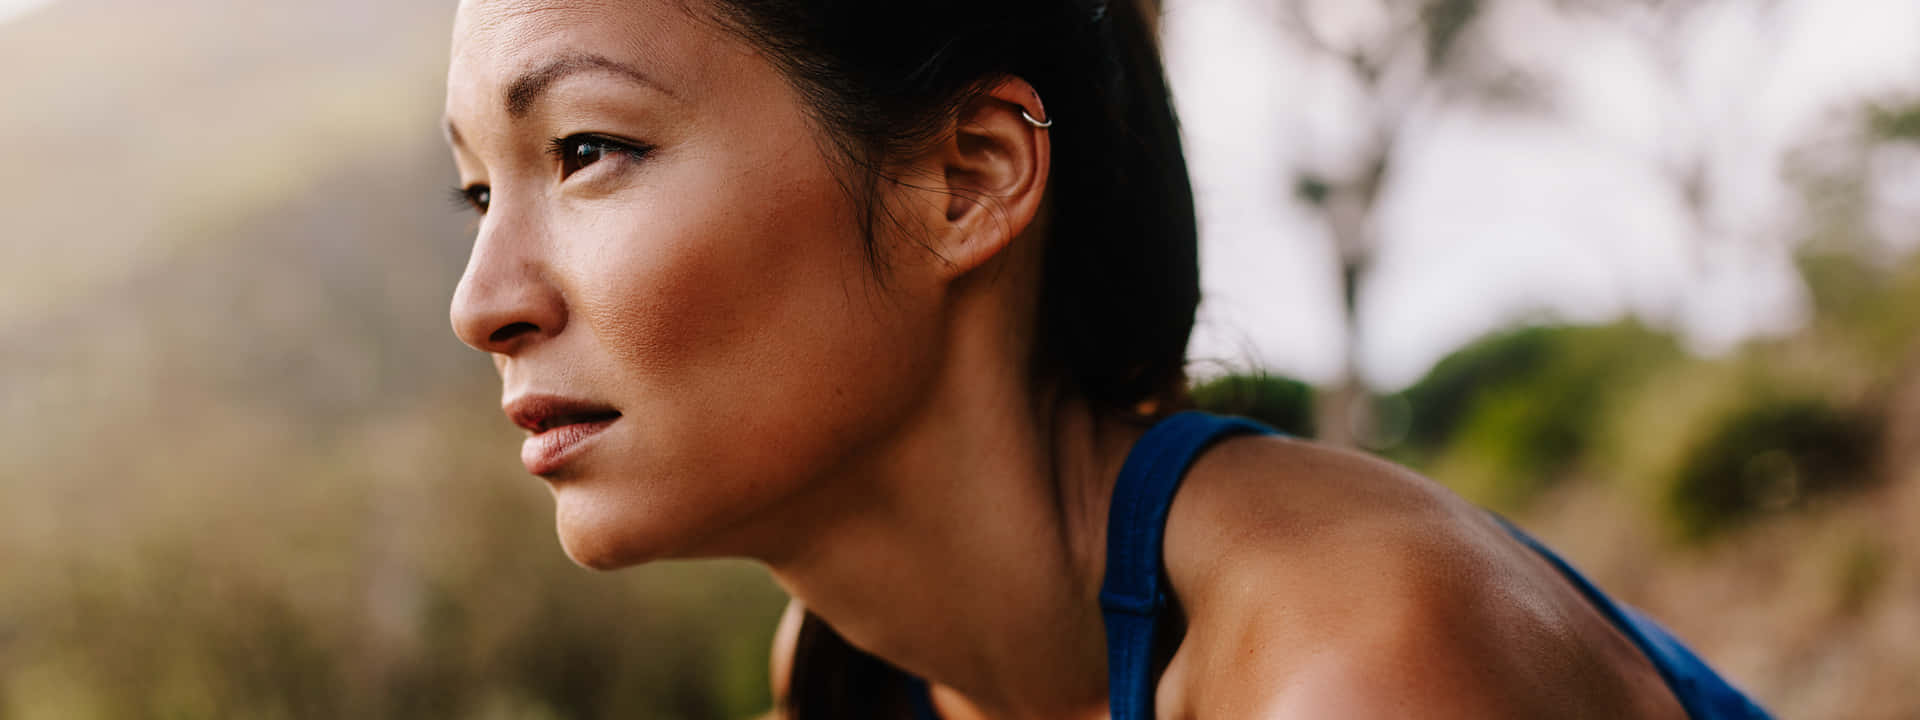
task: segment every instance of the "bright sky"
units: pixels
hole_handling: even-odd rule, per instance
[[[1523,66],[1546,72],[1555,99],[1552,114],[1531,116],[1428,107],[1418,112],[1375,220],[1380,243],[1372,285],[1362,297],[1362,369],[1371,380],[1390,389],[1413,381],[1444,353],[1489,330],[1542,314],[1575,321],[1605,322],[1629,311],[1682,331],[1697,350],[1722,351],[1753,335],[1791,331],[1803,320],[1802,290],[1786,255],[1797,199],[1780,174],[1788,150],[1844,120],[1835,111],[1892,90],[1920,91],[1920,3],[1909,0],[1781,0],[1770,17],[1752,8],[1767,3],[1724,3],[1675,25],[1575,25],[1493,1],[1492,44]],[[1299,166],[1339,166],[1357,140],[1358,95],[1342,73],[1282,36],[1272,0],[1170,0],[1165,29],[1169,69],[1186,134],[1202,218],[1204,305],[1193,348],[1200,375],[1256,365],[1317,382],[1338,377],[1343,349],[1332,249],[1318,220],[1290,200],[1292,175]],[[1680,204],[1665,168],[1689,155],[1704,158],[1715,202],[1700,231]],[[1331,37],[1360,37],[1377,27],[1362,1],[1317,2],[1317,24]],[[1658,27],[1680,33],[1679,54],[1670,65],[1657,64],[1634,34]],[[1888,188],[1920,188],[1920,152],[1881,167]],[[1909,198],[1902,217],[1882,220],[1910,242],[1920,238],[1920,202]]]
[[[5,22],[33,8],[46,4],[52,0],[0,0],[0,22]]]

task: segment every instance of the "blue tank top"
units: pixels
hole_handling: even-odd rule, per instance
[[[1158,422],[1131,449],[1118,478],[1109,515],[1107,564],[1100,598],[1108,642],[1109,697],[1111,720],[1151,720],[1154,711],[1153,650],[1156,625],[1167,598],[1160,550],[1170,503],[1185,473],[1198,455],[1219,439],[1236,434],[1278,434],[1270,428],[1248,420],[1187,411]],[[1532,537],[1496,516],[1512,535],[1551,563],[1613,624],[1645,654],[1693,720],[1766,720],[1771,716],[1720,677],[1670,633],[1637,610],[1612,600],[1561,558]],[[939,720],[924,682],[916,680],[912,696],[919,720]]]

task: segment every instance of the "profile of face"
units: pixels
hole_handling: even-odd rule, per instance
[[[452,302],[452,324],[462,341],[491,355],[502,380],[504,409],[529,435],[521,456],[529,471],[546,479],[555,499],[558,532],[569,556],[586,566],[609,568],[670,556],[762,553],[771,528],[790,527],[828,479],[853,473],[862,449],[900,423],[937,371],[950,274],[923,253],[889,251],[913,244],[897,234],[927,229],[878,226],[877,247],[889,257],[884,282],[869,259],[861,217],[841,181],[840,167],[799,95],[775,66],[745,42],[677,1],[466,0],[457,12],[446,105],[448,132],[464,193],[480,213],[471,257]],[[949,200],[897,189],[888,202],[924,209]]]

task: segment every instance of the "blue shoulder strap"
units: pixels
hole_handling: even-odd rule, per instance
[[[908,696],[912,714],[914,720],[941,720],[931,698],[931,689],[926,681],[916,676],[908,676]]]
[[[1245,433],[1270,434],[1275,431],[1251,421],[1191,411],[1179,413],[1160,421],[1136,442],[1123,464],[1112,497],[1107,528],[1106,566],[1100,598],[1108,641],[1110,714],[1112,720],[1152,720],[1155,690],[1151,675],[1155,625],[1167,599],[1161,550],[1169,506],[1187,469],[1202,451],[1226,435]]]
[[[1556,568],[1593,606],[1636,645],[1655,667],[1692,720],[1768,720],[1767,712],[1730,684],[1661,625],[1631,606],[1616,602],[1547,546],[1501,516],[1494,514],[1494,518],[1516,539],[1530,548]]]

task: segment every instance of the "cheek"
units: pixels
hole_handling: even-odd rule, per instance
[[[838,190],[825,177],[818,183],[701,182],[674,193],[671,207],[630,209],[597,225],[621,230],[600,235],[607,239],[580,261],[580,276],[594,279],[575,301],[577,313],[630,378],[677,395],[690,390],[684,383],[724,383],[751,387],[786,368],[845,359],[833,356],[873,340],[890,320],[864,261],[860,238]]]
[[[576,536],[569,549],[575,556],[629,559],[619,548],[645,555],[762,511],[833,469],[894,425],[931,374],[930,304],[912,292],[878,286],[847,199],[824,167],[801,167],[760,174],[705,178],[689,169],[671,207],[629,204],[579,227],[601,238],[573,259],[572,319],[591,334],[600,376],[623,410],[640,421],[614,472],[620,500],[593,493],[561,498],[563,535]]]

